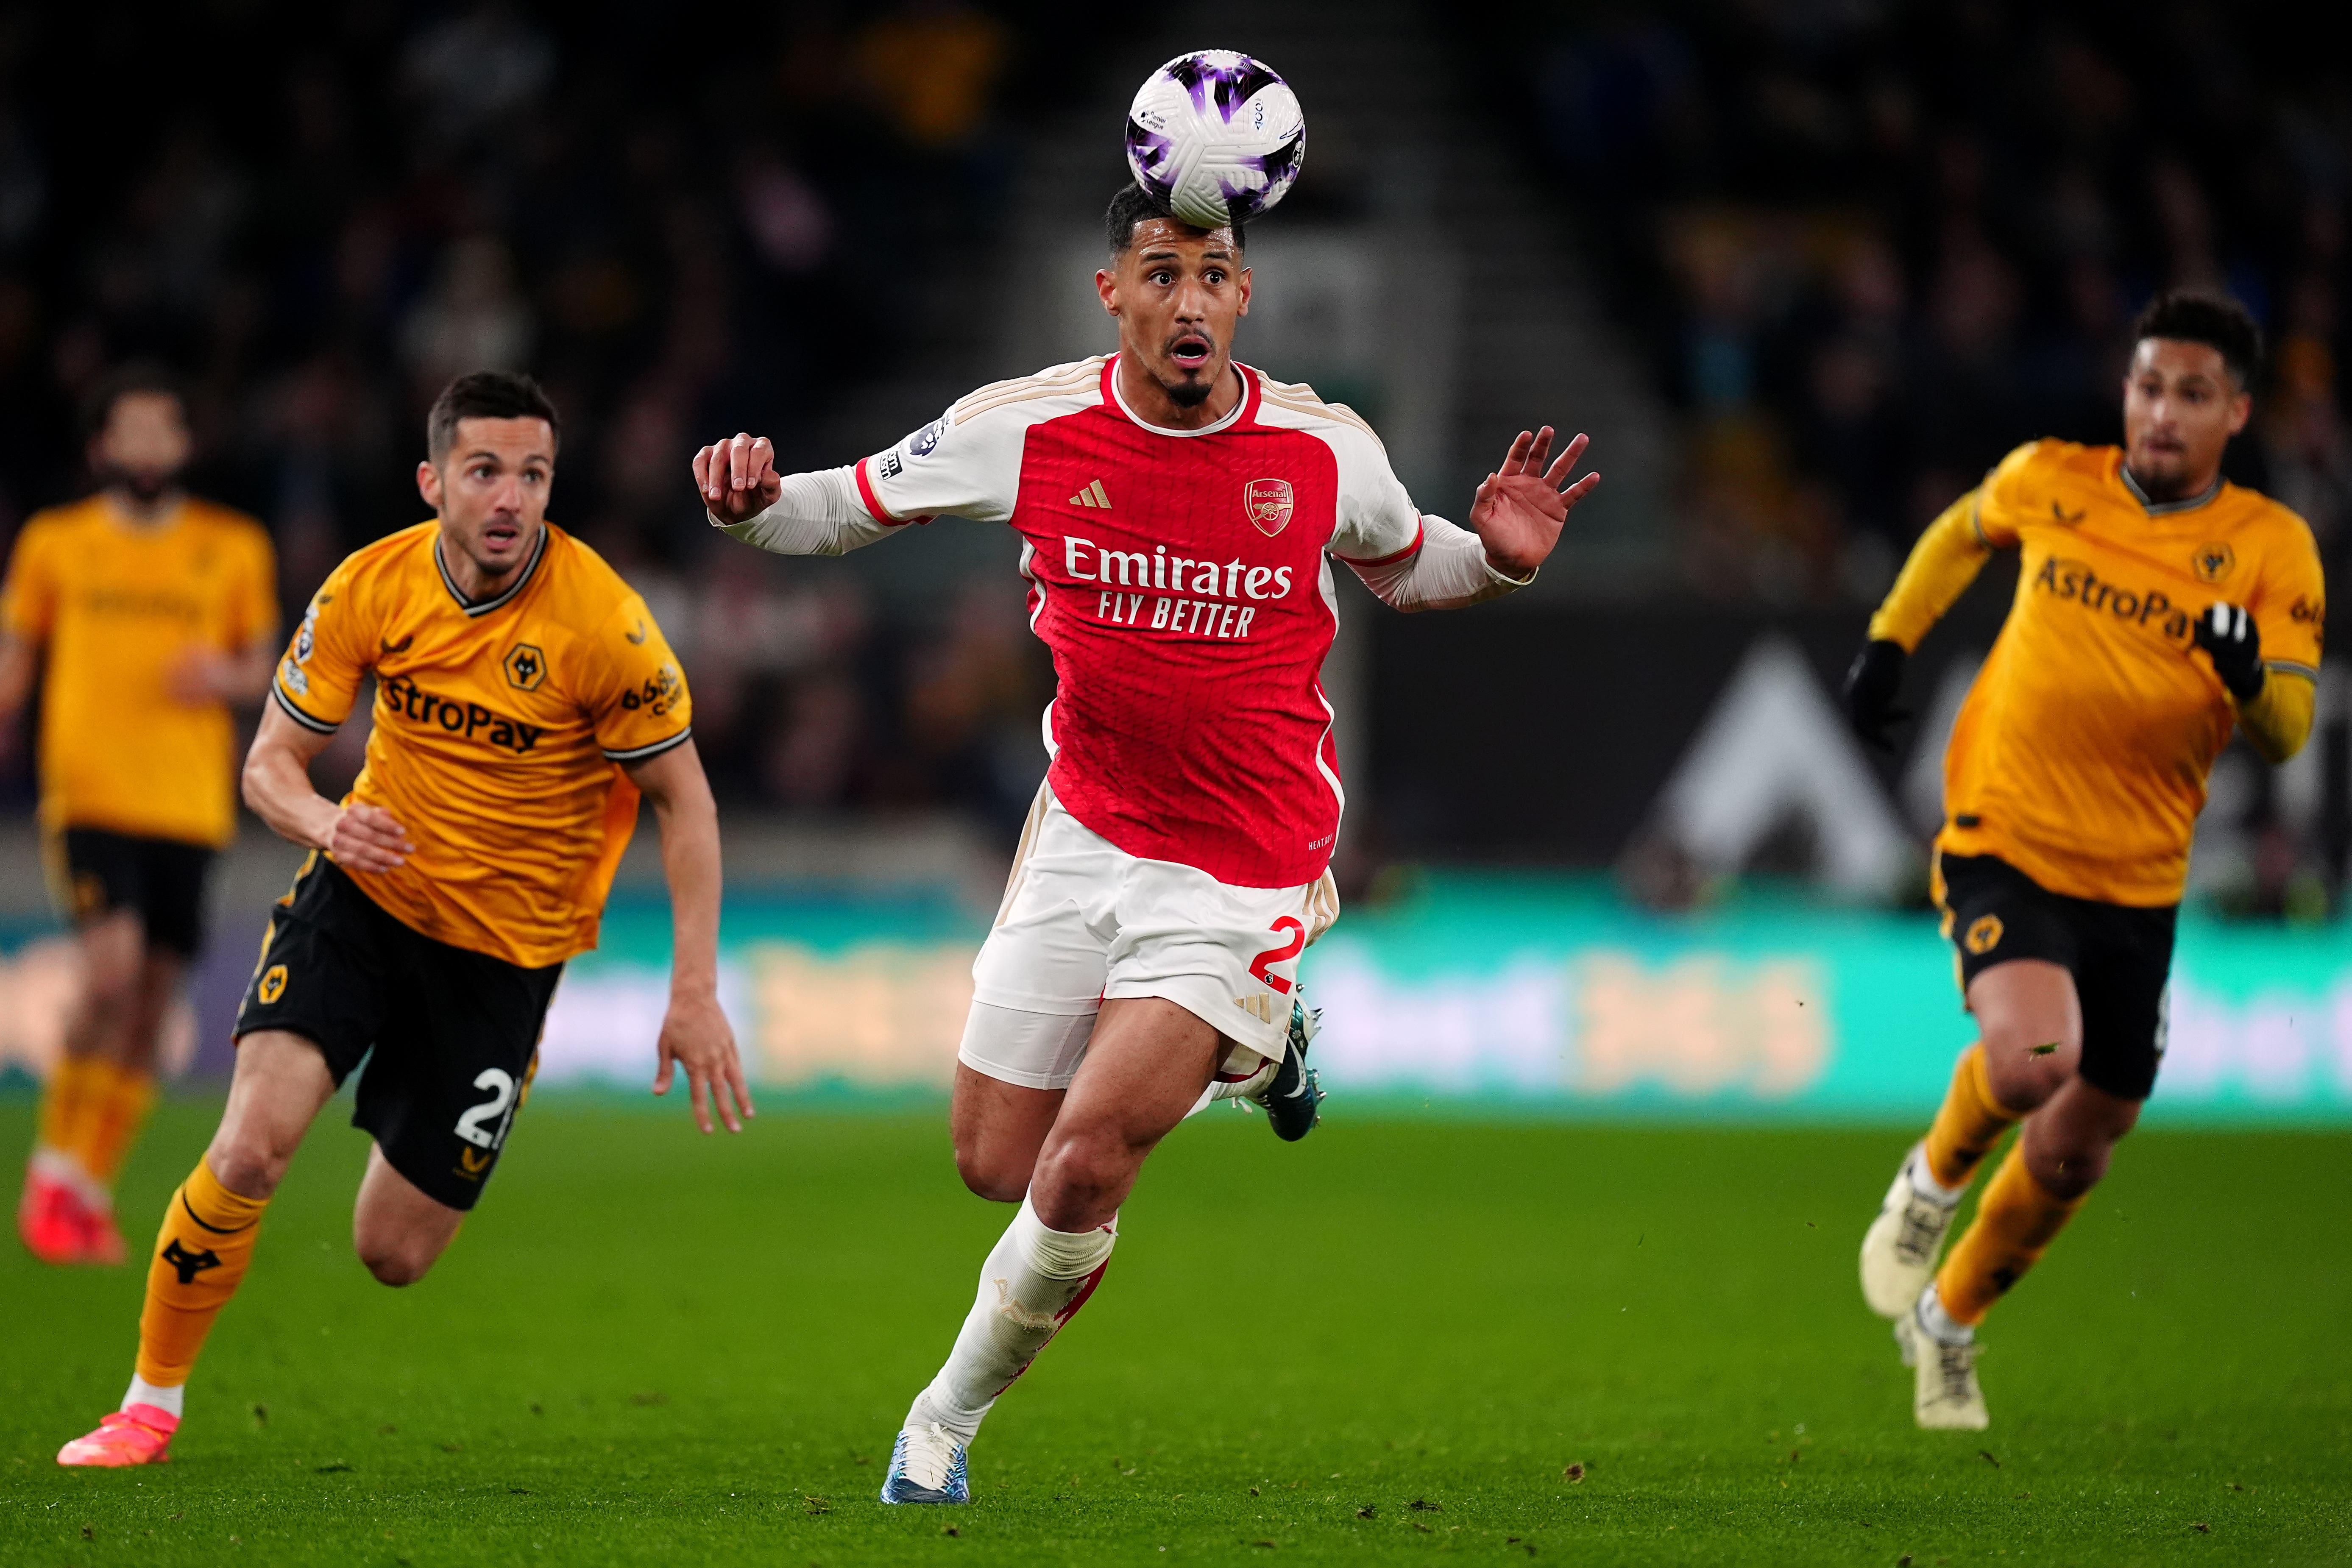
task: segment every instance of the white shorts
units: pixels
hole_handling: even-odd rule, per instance
[[[1063,1089],[1074,1079],[1092,1018],[1105,999],[1160,996],[1192,1012],[1244,1051],[1279,1060],[1296,990],[1300,953],[1339,917],[1339,900],[1329,872],[1310,884],[1281,889],[1227,886],[1192,866],[1131,856],[1083,826],[1042,787],[1026,824],[999,915],[973,966],[975,1007],[958,1058],[982,1074],[1029,1088]],[[999,1010],[1053,1019],[1006,1018]]]

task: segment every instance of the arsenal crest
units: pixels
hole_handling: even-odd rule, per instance
[[[1278,534],[1291,520],[1294,509],[1293,490],[1289,481],[1275,479],[1261,479],[1248,482],[1244,488],[1244,509],[1249,521],[1262,532],[1270,537]]]

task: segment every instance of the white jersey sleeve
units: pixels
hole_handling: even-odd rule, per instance
[[[1034,424],[1098,400],[1104,361],[1098,358],[1051,368],[1037,374],[986,386],[961,400],[940,417],[887,449],[857,463],[855,475],[863,506],[879,521],[890,525],[950,515],[983,522],[1006,522],[1014,511],[1027,433]]]
[[[1514,579],[1496,570],[1487,561],[1480,537],[1435,515],[1423,515],[1421,547],[1384,561],[1350,562],[1347,563],[1374,594],[1391,607],[1407,612],[1463,607],[1499,596],[1533,583],[1536,573]]]
[[[782,476],[778,500],[761,513],[742,522],[731,523],[707,512],[713,527],[757,548],[779,554],[837,556],[885,538],[893,531],[871,519],[857,496],[851,468]]]

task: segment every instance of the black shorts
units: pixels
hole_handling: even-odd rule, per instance
[[[140,914],[147,943],[186,958],[196,954],[204,936],[205,880],[215,852],[208,847],[177,840],[129,835],[96,828],[68,826],[47,842],[53,896],[63,914],[79,928],[127,909]]]
[[[366,1058],[352,1123],[371,1132],[392,1166],[427,1195],[457,1209],[471,1209],[487,1183],[528,1089],[546,1013],[563,966],[530,969],[425,937],[375,904],[339,867],[314,853],[273,915],[234,1028],[237,1037],[262,1030],[288,1030],[317,1045],[338,1085]]]
[[[2146,1100],[2151,1092],[2165,1047],[2167,994],[2178,908],[2125,906],[2052,893],[2000,858],[1937,855],[1937,900],[1944,911],[1942,932],[1955,943],[1963,990],[1983,970],[2013,959],[2038,959],[2063,965],[2073,977],[2084,1022],[2080,1076],[2101,1089],[2127,1100]]]

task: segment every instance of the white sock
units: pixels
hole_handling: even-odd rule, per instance
[[[145,1405],[160,1408],[176,1418],[183,1415],[184,1385],[161,1386],[150,1384],[134,1374],[120,1408],[127,1412],[133,1405]]]
[[[1931,1281],[1925,1289],[1917,1304],[1916,1316],[1920,1328],[1939,1343],[1948,1346],[1964,1346],[1974,1342],[1974,1330],[1972,1326],[1961,1324],[1952,1319],[1942,1306],[1935,1284]]]
[[[1912,1188],[1917,1195],[1946,1207],[1956,1205],[1967,1193],[1967,1183],[1956,1188],[1947,1188],[1937,1182],[1928,1168],[1923,1150],[1915,1152],[1906,1167]]]
[[[1076,1308],[1107,1263],[1116,1240],[1116,1222],[1082,1233],[1063,1233],[1045,1226],[1025,1196],[1017,1214],[985,1261],[975,1301],[944,1366],[910,1408],[905,1428],[917,1431],[935,1422],[968,1445],[997,1396],[1027,1368]]]

